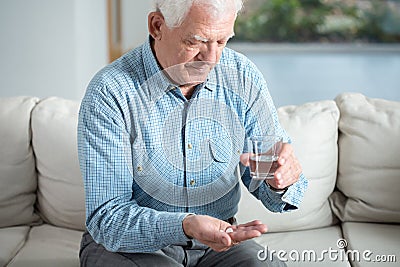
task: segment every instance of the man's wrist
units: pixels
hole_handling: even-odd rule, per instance
[[[194,214],[189,214],[183,219],[182,224],[183,231],[187,238],[192,239],[193,239],[193,237],[190,230],[190,220],[193,218],[190,218],[196,215]]]
[[[287,191],[288,187],[287,187],[280,189],[276,188],[269,184],[267,180],[265,182],[268,188],[272,191],[280,194],[284,194]]]

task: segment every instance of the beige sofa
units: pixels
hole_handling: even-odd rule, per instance
[[[257,239],[265,248],[253,254],[261,260],[272,256],[287,261],[288,266],[400,266],[400,103],[377,99],[369,99],[361,94],[340,94],[336,99],[279,108],[279,115],[282,124],[292,137],[296,153],[310,182],[303,204],[298,211],[285,214],[273,214],[267,211],[247,191],[243,191],[237,218],[240,223],[257,218],[269,225],[270,232]],[[31,97],[0,98],[0,266],[79,266],[78,254],[80,239],[84,225],[84,191],[77,158],[76,129],[79,103],[59,98],[40,99]]]

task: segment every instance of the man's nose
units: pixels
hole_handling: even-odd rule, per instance
[[[215,42],[212,42],[205,44],[199,54],[199,59],[202,61],[213,63],[216,63],[218,58],[218,44]]]

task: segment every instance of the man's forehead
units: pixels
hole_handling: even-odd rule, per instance
[[[216,17],[206,12],[203,6],[194,5],[191,9],[190,12],[182,23],[180,30],[183,37],[187,39],[193,39],[204,42],[211,41],[216,41],[221,40],[228,39],[234,36],[234,23],[236,19],[236,14],[233,12],[229,15],[221,17]]]

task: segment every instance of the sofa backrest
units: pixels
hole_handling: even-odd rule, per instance
[[[341,117],[339,125],[339,162],[337,186],[338,190],[333,194],[331,199],[332,207],[336,215],[343,221],[374,222],[400,223],[400,102],[368,98],[360,94],[347,94],[338,95],[336,102],[341,112]]]
[[[39,100],[38,98],[28,97],[14,97],[10,98],[1,98],[0,101],[0,204],[0,227],[5,227],[35,223],[39,221],[39,217],[34,211],[34,204],[36,200],[37,178],[35,167],[35,160],[31,145],[31,132],[30,125],[31,111]]]
[[[75,101],[52,97],[41,101],[34,109],[32,113],[32,144],[36,158],[36,165],[38,176],[37,208],[44,221],[57,226],[83,230],[85,229],[85,211],[83,182],[79,167],[77,152],[77,126],[79,103]]]

